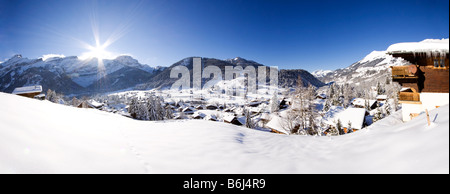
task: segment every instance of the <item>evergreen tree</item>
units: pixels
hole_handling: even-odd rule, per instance
[[[382,119],[382,114],[381,109],[379,106],[377,109],[376,107],[376,112],[373,118],[373,122],[376,122]]]
[[[349,133],[353,132],[352,128],[352,124],[350,120],[349,121],[347,125],[347,133]]]
[[[271,100],[270,108],[270,112],[273,113],[278,111],[279,109],[279,103],[278,98],[276,92],[274,92]]]
[[[344,133],[342,126],[341,120],[339,118],[336,124],[336,129],[339,133],[341,135],[345,134]]]
[[[252,120],[250,112],[248,109],[244,108],[243,112],[246,119],[246,123],[245,124],[247,128],[251,128],[252,129],[256,127],[254,122]]]

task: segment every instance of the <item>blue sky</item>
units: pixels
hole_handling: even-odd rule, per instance
[[[96,45],[95,33],[101,45],[108,40],[112,43],[104,49],[113,54],[129,54],[144,64],[168,66],[186,57],[198,56],[222,59],[233,58],[238,56],[272,66],[278,66],[285,69],[305,69],[309,71],[320,69],[334,69],[346,67],[359,60],[374,50],[385,50],[389,45],[400,42],[420,41],[429,38],[449,38],[449,0],[431,0],[419,1],[411,0],[383,1],[377,0],[367,1],[333,0],[329,1],[247,0],[162,0],[158,1],[114,0],[103,1],[65,0],[56,1],[40,0],[0,0],[0,62],[18,53],[29,58],[38,58],[45,54],[62,54],[66,56],[79,56],[88,51],[85,45]]]

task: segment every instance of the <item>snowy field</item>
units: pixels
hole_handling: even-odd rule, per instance
[[[407,123],[402,123],[400,111],[362,130],[346,135],[329,137],[288,135],[283,135],[254,130],[225,123],[200,120],[184,120],[157,122],[134,120],[115,114],[92,109],[80,109],[3,93],[0,94],[0,173],[445,173],[449,174],[449,105],[430,111],[432,125],[427,127],[426,116],[422,115]]]

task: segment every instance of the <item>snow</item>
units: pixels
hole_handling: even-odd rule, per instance
[[[420,42],[410,42],[400,43],[394,44],[388,47],[387,51],[390,52],[394,53],[403,52],[411,52],[415,53],[424,52],[428,53],[429,52],[448,53],[449,51],[449,40],[448,38],[446,39],[426,39]]]
[[[339,113],[336,119],[337,121],[338,119],[340,120],[343,127],[348,127],[348,123],[351,122],[351,125],[353,129],[358,129],[358,130],[362,129],[364,121],[366,110],[363,108],[347,108],[347,109]]]
[[[448,105],[430,111],[432,125],[428,127],[425,115],[421,115],[407,123],[401,123],[401,112],[397,112],[367,128],[346,135],[329,137],[325,136],[311,136],[283,135],[254,130],[225,123],[201,120],[175,120],[160,122],[134,120],[116,114],[104,112],[94,109],[80,109],[4,93],[0,93],[0,169],[0,173],[444,173],[449,174],[449,109]]]
[[[385,52],[387,51],[372,51],[371,53],[366,56],[366,57],[359,61],[361,63],[362,63],[375,60],[376,59],[382,58],[386,58],[387,53]]]
[[[311,74],[316,77],[319,78],[323,77],[327,74],[333,72],[330,70],[317,70],[311,73]]]
[[[53,59],[61,58],[65,58],[65,55],[61,54],[48,54],[44,55],[40,58],[44,61],[47,61],[48,59],[52,60]]]

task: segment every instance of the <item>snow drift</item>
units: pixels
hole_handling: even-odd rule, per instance
[[[376,123],[370,127],[347,135],[334,137],[290,136],[258,131],[219,122],[191,120],[156,122],[134,120],[114,114],[91,109],[80,109],[22,97],[0,92],[0,158],[0,173],[449,173],[449,107],[447,106],[430,111],[432,125],[428,127],[424,114],[407,123],[402,123],[398,112]]]

